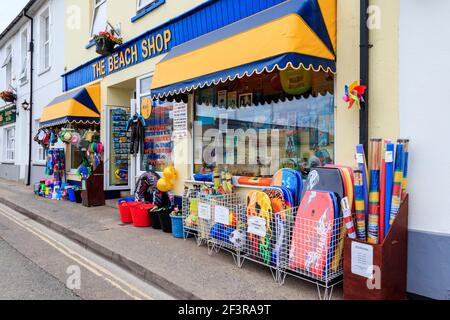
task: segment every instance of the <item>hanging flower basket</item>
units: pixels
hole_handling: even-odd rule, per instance
[[[16,98],[16,94],[11,90],[6,90],[2,92],[0,92],[0,97],[4,102],[9,103],[15,102],[17,97]]]
[[[118,38],[113,35],[112,33],[108,32],[100,32],[99,34],[94,36],[94,40],[96,44],[96,52],[101,55],[103,56],[107,56],[112,54],[116,45],[120,45],[123,43],[122,38]]]

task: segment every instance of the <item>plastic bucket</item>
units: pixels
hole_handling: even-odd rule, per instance
[[[122,199],[119,199],[118,202],[119,204],[125,202],[129,203],[130,202],[135,202],[135,198],[133,197],[126,197]]]
[[[149,216],[150,224],[150,228],[153,224],[153,220],[149,212],[151,212],[149,211],[155,207],[153,204],[142,204],[142,206],[146,211],[148,218]]]
[[[131,224],[133,221],[131,213],[130,208],[127,202],[122,202],[124,203],[119,203],[118,208],[119,206],[119,211],[121,222],[125,224]]]
[[[67,189],[68,195],[68,197],[71,202],[76,202],[76,198],[75,191],[73,188],[69,188]]]
[[[181,216],[175,216],[171,215],[172,231],[172,235],[176,238],[185,238],[184,228],[183,223],[183,217]]]
[[[158,230],[160,230],[162,228],[159,216],[159,210],[155,210],[155,211],[150,210],[149,213],[151,218],[152,224],[152,228]]]
[[[142,205],[138,205],[132,206],[130,207],[131,217],[132,215],[133,225],[136,227],[150,227],[151,225],[151,221],[150,217],[148,213],[148,209],[146,205],[140,204]]]
[[[76,200],[75,202],[78,203],[82,203],[81,190],[75,190],[74,192]]]
[[[172,233],[172,220],[170,215],[171,211],[170,209],[165,209],[159,212],[159,217],[161,224],[161,225],[163,232],[170,233]]]

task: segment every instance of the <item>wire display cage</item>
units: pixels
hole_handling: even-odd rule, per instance
[[[207,238],[203,238],[201,233],[199,231],[199,219],[198,215],[201,192],[199,189],[189,189],[183,197],[182,200],[182,209],[183,225],[186,235],[195,237],[198,246],[201,246],[202,244],[206,244]]]
[[[273,212],[270,206],[263,208],[260,207],[246,206],[245,233],[245,240],[243,248],[244,256],[244,261],[247,260],[269,267],[275,282],[281,285],[284,281],[284,275],[283,268],[286,264],[283,260],[286,256],[285,252],[289,244],[289,230],[290,224],[287,220],[293,215],[293,209],[288,209],[278,212]]]
[[[346,227],[342,217],[336,218],[330,217],[325,214],[321,215],[318,214],[317,219],[307,219],[296,215],[298,208],[293,208],[286,216],[286,231],[285,238],[286,244],[282,247],[279,262],[280,284],[283,284],[287,275],[299,278],[306,281],[316,284],[320,299],[326,300],[331,299],[334,287],[343,280],[343,262],[344,243],[346,235]]]
[[[189,194],[183,198],[183,219],[186,232],[196,235],[198,245],[207,244],[209,255],[217,254],[221,251],[226,251],[232,254],[234,261],[239,268],[248,260],[269,268],[276,283],[282,286],[288,277],[294,277],[315,284],[320,298],[326,300],[331,299],[334,287],[343,281],[343,260],[344,243],[347,232],[343,217],[336,218],[332,212],[320,214],[311,218],[303,218],[298,207],[272,210],[272,204],[261,205],[265,201],[256,201],[259,205],[251,205],[243,202],[238,194],[210,195],[203,193],[199,190],[190,190]]]
[[[232,254],[234,260],[237,266],[241,267],[243,262],[242,255],[245,242],[245,205],[240,198],[239,194],[235,193],[231,193],[218,196],[208,197],[202,197],[200,201],[201,205],[206,209],[210,209],[211,218],[203,228],[202,232],[208,231],[208,254],[212,255],[222,250],[226,251]]]

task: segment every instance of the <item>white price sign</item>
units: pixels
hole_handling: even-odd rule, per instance
[[[370,245],[364,244],[354,241],[353,240],[351,251],[351,271],[352,273],[369,279],[372,275],[373,265],[373,247]]]
[[[198,217],[205,220],[211,220],[211,207],[209,204],[203,203],[199,203],[198,210]]]
[[[225,207],[221,206],[215,206],[214,215],[215,213],[214,221],[221,224],[228,225],[229,223],[229,209]]]
[[[254,216],[250,216],[249,218],[248,216],[248,227],[247,231],[248,233],[262,237],[266,237],[266,219]]]

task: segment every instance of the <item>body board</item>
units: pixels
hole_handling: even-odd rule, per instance
[[[333,227],[333,222],[335,215],[335,204],[330,192],[315,191],[307,190],[300,205],[295,222],[291,244],[289,265],[291,269],[300,269],[305,270],[318,277],[322,277],[326,269],[329,252],[330,243],[332,239]]]

